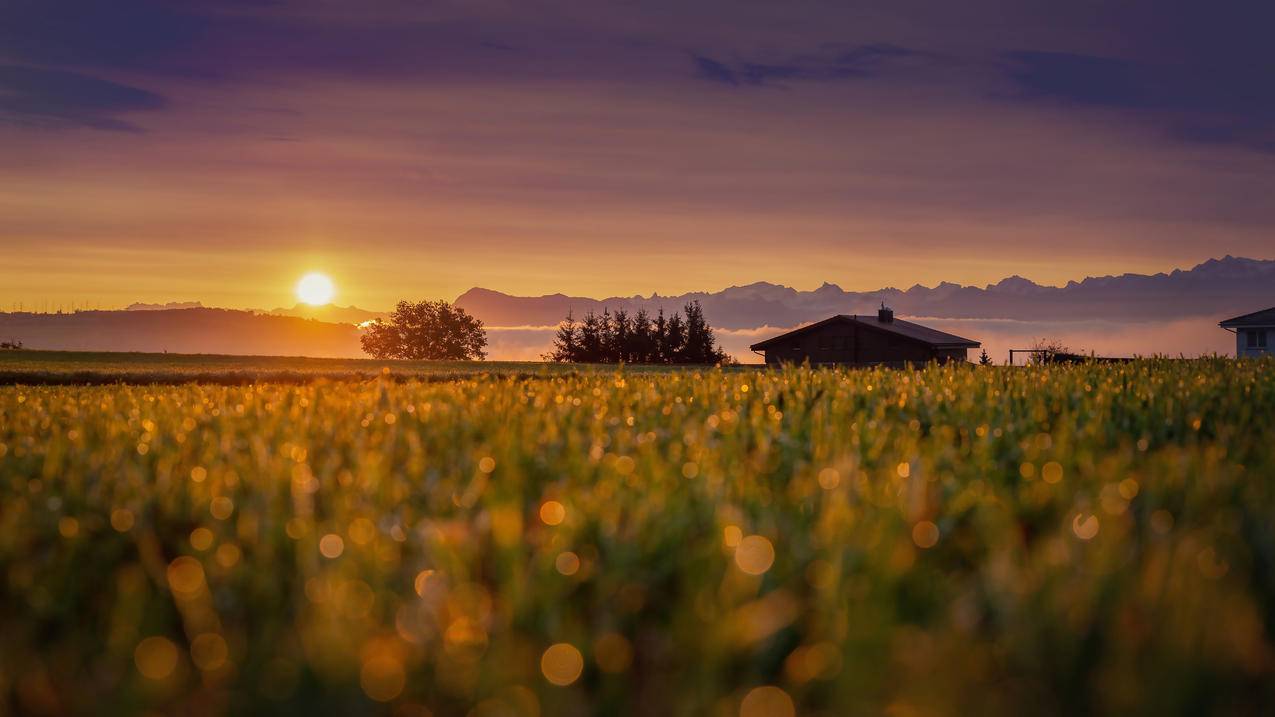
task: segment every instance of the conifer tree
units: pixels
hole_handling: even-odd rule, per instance
[[[674,312],[668,320],[666,327],[665,342],[662,352],[664,359],[664,363],[676,364],[685,362],[686,325],[680,313]]]
[[[653,345],[652,350],[652,362],[662,364],[671,363],[671,357],[667,354],[666,350],[668,339],[668,328],[662,307],[658,313],[653,325],[652,336]]]
[[[560,324],[554,338],[553,350],[542,356],[547,360],[558,362],[578,362],[580,358],[579,331],[572,313],[568,312],[566,319]]]
[[[633,320],[632,331],[632,348],[630,362],[635,363],[657,363],[653,348],[653,327],[648,312],[644,309],[639,309]]]
[[[589,311],[584,318],[580,325],[578,342],[579,352],[578,362],[589,363],[598,363],[603,361],[603,345],[605,326],[602,318],[598,317],[593,311]]]
[[[698,302],[689,302],[684,307],[684,312],[686,319],[686,338],[683,353],[685,363],[706,363],[709,351],[706,340],[706,326],[701,309]],[[711,343],[711,333],[707,337],[707,341]]]
[[[632,326],[627,312],[621,309],[616,311],[611,317],[610,345],[610,361],[618,363],[632,363],[631,353],[632,345]]]
[[[698,364],[716,364],[725,360],[728,356],[716,346],[712,330],[705,317],[701,306],[697,300],[687,304],[684,308],[686,319],[686,339],[684,351],[684,362]]]

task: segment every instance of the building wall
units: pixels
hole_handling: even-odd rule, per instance
[[[951,361],[964,362],[968,361],[968,349],[959,348],[961,349],[943,349],[935,351],[937,360],[941,363],[945,363]]]
[[[881,363],[898,364],[907,363],[922,364],[931,361],[967,360],[967,351],[963,349],[949,349],[935,350],[926,344],[884,332],[843,323],[834,323],[791,338],[765,350],[766,364],[773,365],[788,363],[800,364],[808,359],[811,364],[876,364]]]
[[[1259,327],[1252,328],[1240,328],[1236,330],[1236,356],[1240,358],[1257,357],[1268,355],[1275,355],[1275,328]],[[1249,346],[1249,332],[1257,332],[1258,336],[1254,342],[1258,346]]]

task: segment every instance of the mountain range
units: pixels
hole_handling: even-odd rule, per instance
[[[352,306],[343,307],[332,304],[321,306],[315,306],[304,304],[298,304],[290,308],[277,308],[268,312],[258,312],[276,316],[285,316],[303,318],[332,323],[343,323],[357,325],[380,318],[388,318],[389,312],[381,312],[371,311]]]
[[[839,313],[872,313],[883,302],[901,315],[953,319],[1006,319],[1024,321],[1106,320],[1122,322],[1208,316],[1224,317],[1275,304],[1275,260],[1260,260],[1228,256],[1203,262],[1190,269],[1150,275],[1130,274],[1086,278],[1060,286],[1044,286],[1017,275],[980,288],[945,282],[931,288],[917,284],[905,290],[889,287],[873,291],[847,291],[830,282],[807,292],[763,281],[713,292],[696,292],[673,296],[638,296],[597,299],[556,294],[536,297],[521,297],[477,287],[462,293],[454,302],[491,326],[555,326],[569,311],[578,317],[589,311],[674,311],[693,299],[699,301],[714,326],[727,329],[793,326]]]
[[[378,318],[386,318],[389,312],[378,312],[361,309],[354,306],[343,307],[333,304],[318,306],[299,303],[291,307],[282,307],[271,310],[249,310],[254,314],[295,317],[332,323],[359,324]],[[126,307],[124,311],[162,311],[167,310],[213,308],[206,307],[199,301],[185,301],[187,302],[149,303],[134,303]]]

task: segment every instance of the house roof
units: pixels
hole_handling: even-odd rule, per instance
[[[1249,327],[1268,327],[1275,326],[1275,307],[1270,308],[1224,320],[1218,324],[1224,328]]]
[[[877,315],[837,315],[827,319],[796,329],[750,346],[750,350],[762,350],[789,339],[835,323],[848,323],[894,334],[910,340],[926,344],[935,348],[977,348],[981,346],[979,342],[899,319],[888,322],[880,321]]]

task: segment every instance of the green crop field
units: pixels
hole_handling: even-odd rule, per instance
[[[1154,713],[1269,714],[1275,706],[1275,362],[1207,360],[1018,369],[954,367],[914,370],[622,371],[344,382],[0,387],[0,713],[87,713],[501,715],[902,715]]]

